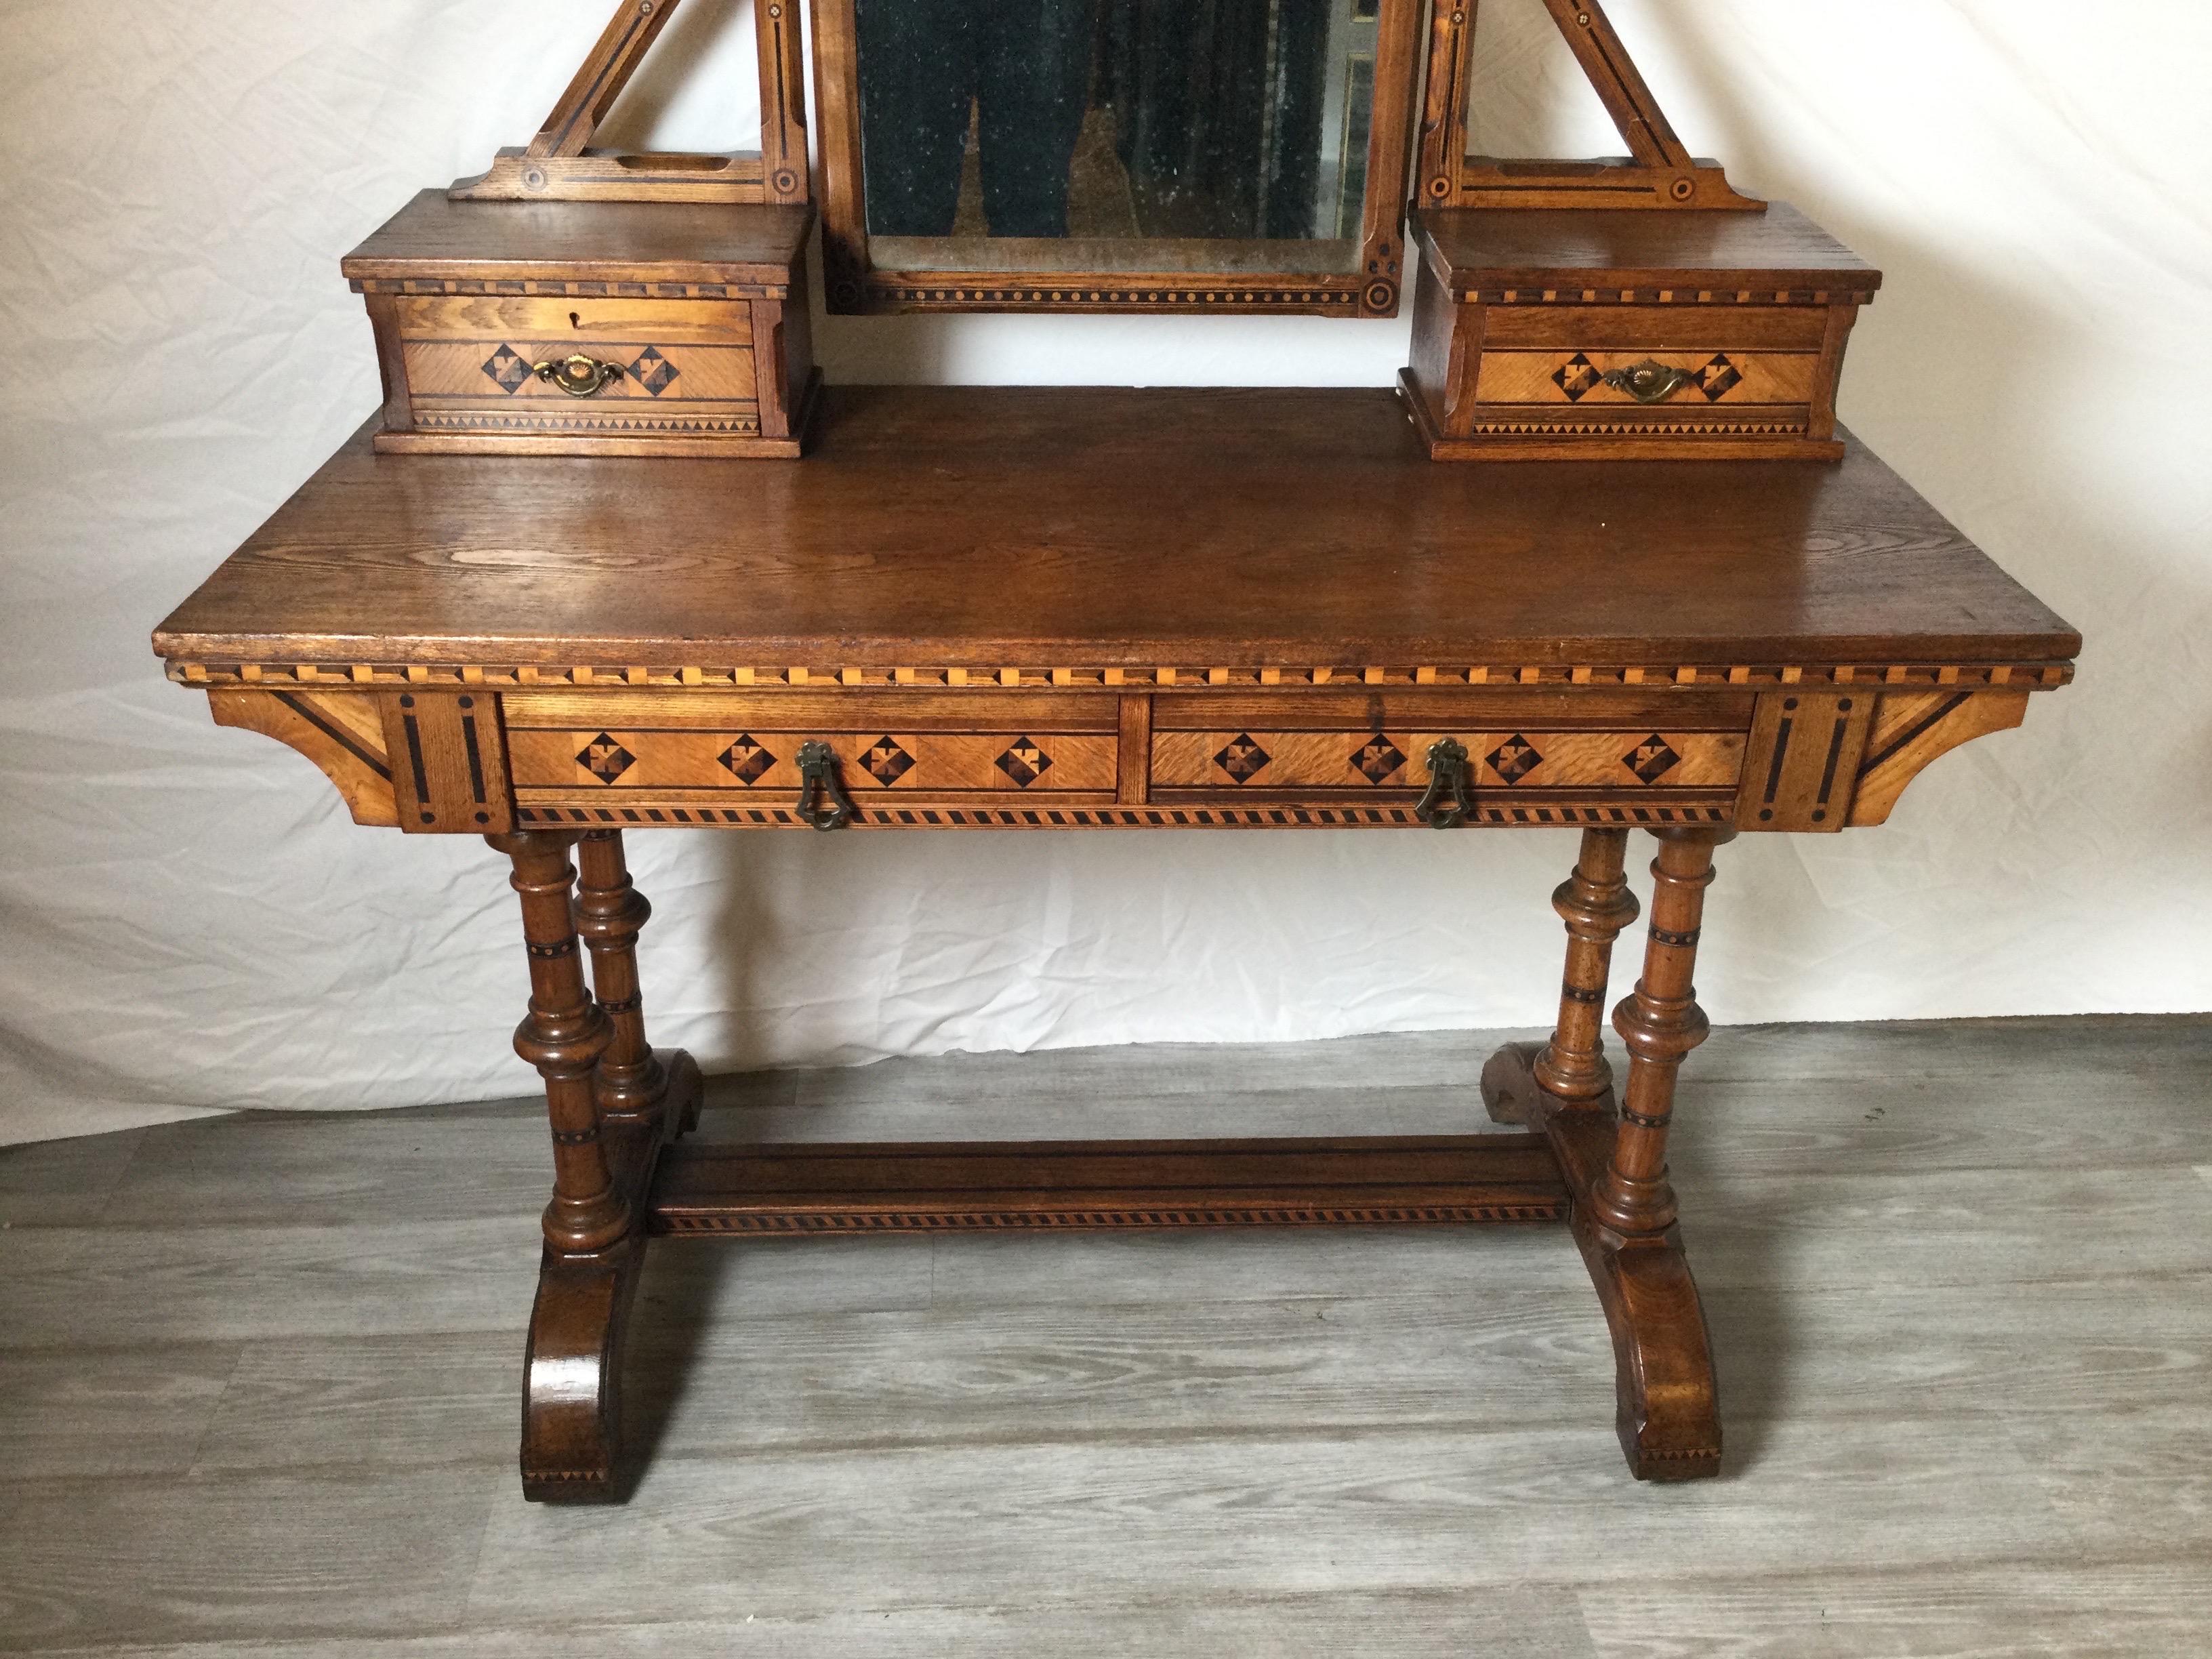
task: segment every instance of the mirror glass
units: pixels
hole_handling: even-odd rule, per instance
[[[866,222],[870,239],[897,239],[877,262],[925,269],[995,269],[1060,262],[1115,269],[1115,242],[1210,241],[1182,255],[1152,246],[1127,253],[1130,265],[1221,267],[1281,260],[1288,249],[1223,250],[1220,242],[1340,245],[1300,251],[1316,270],[1348,268],[1358,257],[1374,94],[1378,0],[854,0]],[[1064,246],[1024,252],[1010,244],[1041,239]]]

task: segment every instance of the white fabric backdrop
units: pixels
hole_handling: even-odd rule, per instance
[[[202,701],[161,681],[147,631],[366,416],[376,399],[369,331],[336,260],[416,189],[471,171],[532,130],[605,18],[608,0],[0,0],[5,217],[0,220],[0,1139],[54,1136],[239,1105],[358,1108],[524,1091],[533,1081],[504,1046],[525,994],[510,895],[481,844],[359,832],[308,763],[259,736],[212,728]],[[1952,757],[1907,795],[1889,830],[1830,839],[1747,838],[1726,851],[1700,986],[1722,1021],[2212,1006],[2212,767],[2207,764],[2212,209],[2203,182],[2212,10],[2165,0],[1864,0],[1848,7],[1736,0],[1617,0],[1615,16],[1692,145],[1727,158],[1740,185],[1798,203],[1890,274],[1854,345],[1844,413],[1909,477],[2089,636],[2077,689],[2034,702],[2028,725]],[[1572,857],[1571,835],[1194,835],[634,837],[641,882],[661,909],[645,946],[653,1030],[720,1069],[983,1048],[1537,1023],[1547,1015],[1560,939],[1544,899]],[[1387,385],[1407,350],[1405,321],[969,319],[818,324],[833,379]],[[1527,1],[1494,0],[1481,136],[1498,148],[1588,155],[1616,144]],[[640,122],[672,143],[730,148],[755,131],[748,21],[738,4],[697,0],[671,31]],[[680,90],[669,58],[708,59]]]

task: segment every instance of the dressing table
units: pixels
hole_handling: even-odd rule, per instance
[[[1588,1265],[1617,1350],[1620,1442],[1638,1478],[1711,1475],[1722,1455],[1715,1367],[1665,1169],[1677,1071],[1707,1030],[1691,982],[1716,849],[1738,835],[1870,830],[1938,757],[2021,722],[2034,700],[2069,683],[2081,640],[1844,431],[1837,462],[1726,456],[1536,465],[1432,459],[1415,392],[823,387],[808,405],[803,459],[684,447],[381,445],[405,343],[386,354],[387,405],[157,629],[155,650],[221,723],[276,738],[319,768],[366,827],[488,838],[520,897],[531,996],[514,1044],[544,1079],[554,1174],[525,1369],[522,1480],[529,1498],[570,1502],[623,1495],[620,1396],[625,1319],[647,1246],[659,1239],[781,1241],[897,1231],[1566,1223]],[[731,1146],[685,1142],[701,1109],[698,1067],[649,1042],[637,946],[651,910],[625,863],[629,831],[1327,830],[1424,834],[1543,828],[1578,830],[1581,851],[1553,899],[1568,935],[1553,1036],[1492,1059],[1480,1095],[1503,1129],[1437,1139]],[[866,234],[853,0],[824,0],[825,252],[830,310],[933,308],[937,295],[1018,291],[1021,308],[1395,309],[1402,202],[1388,189],[1297,241],[1293,264],[1238,285],[1229,236],[1121,250],[1085,271],[1020,270],[1021,249]],[[547,131],[454,195],[519,208],[550,191],[566,212],[611,189],[696,211],[804,203],[803,161],[604,156],[580,141],[666,20],[626,6]],[[1372,167],[1407,168],[1418,28],[1411,4],[1369,6]],[[1544,190],[1723,193],[1713,170],[1655,148],[1651,158],[1541,176]],[[1602,1042],[1614,942],[1639,916],[1636,841],[1654,852],[1641,970],[1611,1014],[1628,1060],[1617,1087]],[[434,276],[473,328],[573,274]],[[763,0],[763,88],[796,89],[796,44]],[[1465,12],[1431,31],[1431,105],[1471,33]],[[771,94],[770,145],[806,126]],[[1470,190],[1526,178],[1469,160]]]

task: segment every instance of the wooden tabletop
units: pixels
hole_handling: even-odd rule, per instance
[[[814,216],[805,205],[590,202],[456,202],[444,190],[422,191],[341,263],[348,279],[443,277],[499,281],[597,276],[605,280],[784,282],[805,245]]]
[[[1414,216],[1414,235],[1436,275],[1458,292],[1474,287],[1630,289],[1752,285],[1764,289],[1826,290],[1869,294],[1881,286],[1883,276],[1793,207],[1775,202],[1764,212],[1626,212],[1608,210],[1430,209]]]
[[[160,628],[155,647],[172,660],[289,663],[837,662],[1200,663],[1248,668],[1312,662],[2068,662],[2079,634],[2011,579],[1858,442],[1842,463],[1480,465],[1430,462],[1392,392],[840,387],[827,393],[817,443],[801,462],[376,456],[365,428]]]

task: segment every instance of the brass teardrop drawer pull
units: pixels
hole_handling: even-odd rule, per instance
[[[827,742],[810,741],[802,744],[796,756],[802,779],[797,807],[800,817],[819,831],[833,831],[851,823],[856,810],[841,780],[835,751]]]
[[[595,396],[609,384],[623,377],[626,371],[622,366],[577,353],[563,360],[539,362],[532,366],[537,377],[554,386],[571,397],[583,398]]]
[[[1431,779],[1414,809],[1416,818],[1435,829],[1451,829],[1465,824],[1474,810],[1469,787],[1469,751],[1457,738],[1443,738],[1432,744],[1426,755]]]
[[[1602,376],[1604,385],[1626,392],[1641,404],[1656,404],[1668,401],[1684,387],[1693,384],[1697,378],[1693,372],[1649,359],[1625,368],[1611,370]]]

